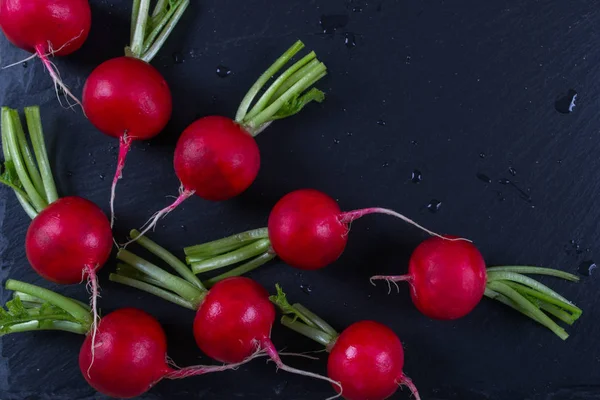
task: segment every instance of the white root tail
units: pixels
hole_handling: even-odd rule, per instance
[[[111,187],[110,204],[110,209],[111,213],[110,224],[111,228],[113,228],[115,219],[114,204],[116,192],[116,187],[119,180],[122,179],[122,172],[125,165],[126,157],[131,147],[132,138],[127,135],[127,133],[125,133],[120,137],[120,141],[118,159],[116,170],[112,183]]]
[[[99,321],[100,321],[99,314],[97,308],[97,299],[99,296],[99,287],[96,274],[94,268],[87,266],[85,269],[85,274],[87,274],[87,282],[86,287],[89,293],[91,294],[90,299],[90,305],[92,313],[93,319],[91,330],[91,354],[92,358],[89,366],[87,372],[88,377],[91,378],[90,371],[94,362],[95,356],[95,344]]]

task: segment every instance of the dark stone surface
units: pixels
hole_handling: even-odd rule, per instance
[[[595,1],[428,1],[260,0],[230,1],[196,1],[154,63],[170,84],[175,98],[173,120],[156,140],[135,144],[118,191],[118,236],[141,224],[179,188],[172,166],[172,151],[180,131],[197,117],[215,113],[232,116],[245,91],[267,64],[299,37],[328,65],[330,74],[319,86],[329,94],[325,103],[308,107],[300,116],[278,122],[258,137],[263,166],[255,185],[238,199],[216,204],[193,198],[162,222],[152,237],[172,250],[265,224],[270,207],[286,192],[306,186],[329,192],[346,209],[377,205],[398,209],[435,230],[473,238],[490,264],[522,263],[549,266],[576,272],[581,262],[600,258],[598,158],[600,132],[598,48],[600,12]],[[543,279],[586,311],[565,342],[511,310],[486,300],[469,316],[456,322],[433,322],[420,315],[411,304],[407,288],[388,296],[383,286],[371,287],[367,278],[374,273],[404,273],[411,251],[425,236],[393,219],[375,215],[353,224],[348,249],[338,262],[319,272],[299,272],[277,261],[251,275],[268,288],[280,281],[291,298],[314,309],[340,330],[359,319],[374,319],[392,326],[406,345],[405,370],[428,400],[568,400],[599,399],[600,313],[595,307],[599,283],[594,274],[578,285]],[[62,110],[40,62],[32,60],[25,69],[19,66],[0,71],[0,104],[16,108],[41,104],[46,137],[60,193],[85,196],[107,209],[110,179],[116,160],[116,141],[95,131],[80,112]],[[87,386],[76,364],[81,337],[55,332],[3,337],[0,370],[0,400],[105,399]],[[237,371],[160,384],[143,399],[321,399],[333,393],[329,385],[275,371],[273,365],[257,361]],[[91,36],[83,49],[68,58],[55,60],[67,84],[80,94],[86,75],[101,61],[121,54],[128,37],[129,1],[92,1],[94,20]],[[191,336],[192,312],[111,283],[106,278],[115,265],[107,264],[101,274],[103,312],[125,305],[139,307],[155,314],[168,332],[170,356],[181,366],[204,361]],[[9,276],[55,288],[39,279],[26,262],[22,245],[28,221],[9,189],[0,189],[2,220],[2,280]],[[273,334],[274,343],[291,351],[318,349],[314,344],[276,325]],[[573,88],[578,93],[576,108],[568,115],[555,110],[555,100]],[[1,64],[6,65],[28,56],[0,39]],[[347,24],[326,35],[320,24],[324,15],[347,15]],[[325,372],[324,362],[292,359],[293,365]],[[57,288],[63,293],[85,300],[83,286]],[[435,215],[426,209],[432,198],[444,204]],[[572,250],[570,239],[591,250],[582,254]],[[230,68],[231,73],[225,80],[215,73],[218,66]],[[498,183],[507,178],[530,197],[530,203],[515,187]],[[415,168],[423,174],[418,186],[410,181]],[[346,33],[352,33],[357,46],[346,47]],[[476,174],[488,176],[493,182],[482,182]],[[406,390],[393,398],[408,399]],[[313,288],[309,295],[302,290],[302,285]]]

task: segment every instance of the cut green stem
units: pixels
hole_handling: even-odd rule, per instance
[[[37,161],[37,165],[40,171],[47,202],[51,204],[59,198],[46,149],[39,107],[34,106],[32,107],[25,107],[24,111],[27,123],[28,130],[31,140],[34,153]]]
[[[550,296],[545,293],[532,289],[528,287],[515,282],[507,281],[503,282],[524,296],[533,297],[543,302],[557,306],[565,310],[571,312],[575,316],[579,317],[582,313],[582,310],[569,302],[562,301],[553,296]]]
[[[112,273],[109,276],[109,280],[141,290],[183,307],[193,310],[197,310],[199,305],[191,302],[173,293],[155,286],[138,280]]]
[[[488,272],[488,281],[491,282],[496,280],[516,282],[529,287],[539,292],[544,293],[552,297],[565,303],[571,304],[568,300],[548,287],[533,279],[521,274],[513,272],[507,272],[502,271],[498,272]]]
[[[229,271],[204,281],[204,285],[209,288],[213,286],[217,283],[227,278],[231,277],[244,275],[249,272],[261,266],[276,257],[274,253],[267,251],[261,255]]]
[[[579,282],[580,278],[573,274],[564,271],[553,269],[540,267],[528,266],[498,266],[496,267],[491,267],[487,268],[487,272],[511,272],[523,274],[532,274],[552,276],[560,278],[574,282]]]
[[[237,249],[257,240],[261,239],[268,238],[268,228],[259,228],[234,235],[221,239],[197,245],[184,248],[184,252],[187,256],[207,258],[222,254]]]
[[[270,247],[270,241],[267,239],[261,239],[250,244],[228,253],[198,262],[192,262],[192,269],[193,273],[197,274],[221,268],[238,263],[259,255],[267,251]]]
[[[280,321],[282,325],[290,329],[323,345],[327,348],[333,342],[334,338],[326,333],[316,328],[307,325],[303,323],[298,320],[291,318],[287,316],[283,316]]]

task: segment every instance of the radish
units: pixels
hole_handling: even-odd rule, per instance
[[[271,301],[277,305],[284,315],[280,321],[283,325],[325,346],[329,355],[327,368],[329,377],[341,384],[343,398],[350,400],[385,400],[396,392],[399,386],[407,386],[416,400],[420,400],[418,390],[411,380],[403,373],[404,353],[401,341],[391,329],[381,323],[366,320],[354,323],[339,334],[325,321],[300,304],[290,304],[281,288],[277,284],[277,295],[271,297]],[[334,389],[340,393],[340,387],[334,385]]]
[[[418,310],[432,319],[451,320],[462,317],[471,312],[484,296],[497,300],[519,311],[549,329],[564,340],[569,337],[566,331],[549,317],[553,316],[564,323],[571,325],[582,315],[582,310],[565,298],[541,283],[525,275],[532,274],[548,275],[575,282],[580,281],[577,276],[559,270],[528,266],[505,266],[486,268],[483,256],[471,242],[444,240],[438,237],[432,237],[421,243],[412,254],[409,264],[408,274],[399,276],[373,276],[370,281],[385,280],[389,283],[406,282],[411,286],[411,298]]]
[[[102,210],[92,202],[79,197],[64,197],[59,200],[45,146],[40,115],[38,107],[26,107],[25,112],[33,153],[30,149],[17,111],[2,107],[2,147],[5,161],[4,168],[0,181],[12,188],[24,209],[32,219],[26,235],[26,255],[33,269],[45,279],[61,284],[75,284],[87,279],[90,286],[92,310],[97,317],[97,307],[98,287],[96,273],[105,263],[110,255],[112,246],[112,234],[108,220]]]
[[[133,5],[131,32],[131,46],[125,48],[126,56],[108,60],[96,68],[87,79],[83,92],[83,105],[85,113],[93,125],[104,134],[119,139],[120,144],[116,171],[112,182],[110,199],[111,219],[111,228],[114,223],[114,204],[117,181],[121,179],[125,161],[133,140],[147,140],[155,136],[163,130],[171,117],[172,109],[172,99],[170,90],[166,82],[159,72],[149,64],[166,40],[182,16],[189,4],[189,0],[159,0],[151,14],[150,9],[151,0],[134,0]]]
[[[213,279],[214,286],[208,291],[205,286],[185,265],[172,254],[134,229],[130,235],[143,247],[177,271],[179,276],[170,273],[125,249],[120,249],[116,257],[124,263],[118,265],[117,273],[110,274],[110,280],[142,290],[197,312],[194,321],[194,336],[199,348],[210,357],[220,362],[237,364],[247,362],[256,354],[265,354],[276,364],[277,368],[289,372],[314,378],[326,380],[335,385],[339,385],[336,381],[313,373],[293,368],[283,363],[270,337],[275,317],[275,310],[269,299],[268,292],[257,283],[248,278],[226,274]]]
[[[102,318],[98,326],[97,338],[95,346],[90,333],[93,321],[89,308],[85,304],[43,288],[15,280],[7,280],[6,289],[14,291],[13,299],[6,304],[6,309],[0,309],[0,334],[45,330],[59,330],[86,335],[79,354],[79,365],[84,378],[96,390],[113,398],[132,398],[142,395],[163,379],[178,379],[236,368],[241,364],[206,366],[201,365],[182,368],[174,368],[167,363],[166,336],[160,324],[150,315],[143,311],[132,308],[119,309]]]
[[[49,60],[47,56],[66,56],[79,49],[88,37],[91,25],[91,12],[88,0],[1,0],[0,5],[0,28],[11,43],[24,50],[33,53],[31,57],[10,66],[38,57],[52,78],[57,94],[60,87],[67,97],[67,103],[69,97],[79,104],[79,100],[75,97],[61,79],[57,67]]]
[[[210,116],[199,119],[187,127],[179,139],[175,150],[174,161],[174,169],[181,183],[179,196],[172,204],[154,214],[142,230],[142,235],[154,227],[159,219],[165,216],[188,198],[195,194],[204,199],[214,201],[226,200],[238,195],[247,189],[256,178],[260,165],[260,154],[254,137],[268,127],[273,121],[294,115],[301,111],[305,105],[313,101],[322,102],[325,96],[322,91],[310,87],[326,75],[326,66],[316,58],[316,53],[311,52],[295,63],[279,76],[264,92],[262,96],[255,101],[257,96],[266,83],[304,47],[302,41],[298,41],[261,75],[245,96],[238,109],[235,120],[219,116]]]
[[[354,221],[366,215],[379,213],[394,216],[434,236],[438,235],[395,211],[382,208],[369,208],[343,212],[335,200],[322,192],[311,189],[302,189],[289,193],[277,202],[270,214],[267,228],[256,229],[211,242],[185,248],[186,258],[194,273],[200,273],[242,262],[247,262],[237,268],[243,273],[257,267],[277,256],[293,267],[306,270],[314,270],[322,268],[338,259],[346,247],[349,225]],[[447,239],[462,241],[466,239]]]

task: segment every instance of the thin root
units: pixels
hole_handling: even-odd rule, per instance
[[[86,269],[86,272],[88,276],[88,281],[86,287],[91,294],[90,303],[91,311],[92,309],[93,320],[91,328],[91,354],[92,358],[89,366],[87,372],[88,378],[91,378],[90,371],[94,362],[95,354],[95,344],[98,327],[99,320],[100,320],[98,311],[97,310],[97,299],[99,296],[99,286],[97,281],[97,277],[93,268],[88,266]]]
[[[119,143],[120,141],[119,149],[118,160],[115,174],[111,186],[110,207],[111,214],[110,225],[113,229],[115,219],[114,204],[117,183],[122,177],[122,172],[125,165],[126,157],[131,147],[132,138],[128,136],[126,132],[120,137]]]
[[[409,275],[393,276],[375,275],[377,276],[372,276],[369,280],[372,285],[376,286],[375,280],[383,280],[387,282],[388,286],[388,295],[391,294],[392,289],[391,284],[394,284],[397,290],[397,293],[400,293],[400,288],[397,282],[402,281],[407,281],[412,287],[412,279]]]

